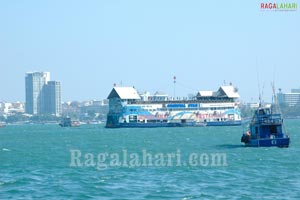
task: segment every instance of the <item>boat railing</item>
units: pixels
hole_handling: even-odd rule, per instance
[[[282,123],[282,119],[280,114],[272,114],[268,115],[263,115],[259,116],[261,115],[255,117],[254,120],[255,123],[263,124],[267,125],[265,124],[280,124]]]
[[[183,103],[232,103],[237,102],[233,99],[222,99],[208,100],[210,99],[204,100],[196,100],[186,99],[183,99],[179,100],[167,100],[159,101],[149,100],[145,101],[141,100],[136,100],[128,102],[128,104],[166,104]]]

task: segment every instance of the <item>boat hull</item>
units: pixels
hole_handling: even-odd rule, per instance
[[[279,147],[289,147],[290,139],[291,138],[276,138],[272,139],[252,139],[247,143],[245,143],[245,146],[250,147],[270,147],[274,146]]]
[[[106,125],[106,128],[149,128],[168,127],[196,127],[215,126],[239,126],[241,125],[241,121],[230,121],[226,122],[208,122],[204,123],[190,122],[182,123],[172,122],[164,123],[166,122],[146,123],[133,123],[135,122],[129,123],[120,123],[118,124],[110,123]]]
[[[215,122],[216,121],[212,122],[207,122],[207,126],[239,126],[243,123],[242,122],[241,120],[234,120],[236,121],[231,121]]]

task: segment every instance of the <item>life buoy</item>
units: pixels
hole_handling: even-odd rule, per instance
[[[250,137],[251,136],[251,132],[249,130],[248,132],[247,130],[246,135]]]
[[[248,130],[245,135],[244,133],[241,139],[241,142],[248,143],[249,142],[251,137],[251,134]]]

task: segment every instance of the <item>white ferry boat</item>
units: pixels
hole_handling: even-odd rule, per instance
[[[200,91],[192,97],[188,98],[171,98],[166,94],[158,92],[151,96],[149,92],[140,93],[133,87],[114,87],[108,96],[109,102],[109,111],[107,118],[106,127],[109,128],[136,127],[174,127],[197,126],[236,126],[241,125],[241,115],[238,106],[240,97],[236,88],[231,85],[226,86],[222,86],[216,91]]]

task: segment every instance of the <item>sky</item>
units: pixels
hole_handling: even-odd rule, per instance
[[[172,96],[174,92],[173,76],[176,75],[175,96],[184,96],[202,90],[217,90],[222,85],[231,83],[237,87],[242,101],[253,102],[258,101],[259,92],[266,101],[270,101],[272,93],[271,82],[275,83],[276,88],[282,88],[283,92],[289,92],[291,88],[300,88],[300,1],[292,1],[298,4],[297,11],[279,12],[260,9],[260,4],[265,1],[237,1],[159,0],[97,0],[75,1],[48,0],[43,1],[21,0],[0,1],[0,101],[25,101],[25,73],[32,71],[50,71],[52,80],[62,81],[62,101],[100,99],[106,99],[115,82],[119,86],[133,86],[141,91],[163,91]]]

